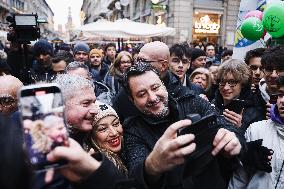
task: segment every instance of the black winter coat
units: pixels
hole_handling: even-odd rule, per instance
[[[263,107],[262,102],[257,101],[256,94],[252,93],[250,89],[248,88],[243,88],[239,97],[239,99],[243,100],[245,101],[245,105],[242,116],[242,125],[240,128],[243,134],[244,134],[246,130],[249,126],[251,124],[258,121],[264,120],[265,118],[263,111]],[[223,104],[223,99],[219,91],[219,89],[216,93],[215,98],[212,102],[215,106],[217,111],[221,114],[224,113],[222,112],[226,109],[226,105],[225,108]]]
[[[205,169],[204,171],[197,176],[191,176],[184,179],[182,177],[184,165],[178,166],[172,170],[164,173],[159,183],[156,183],[151,186],[148,186],[145,180],[144,164],[147,157],[153,149],[155,144],[169,126],[173,123],[179,120],[184,119],[187,114],[198,113],[202,117],[216,112],[214,108],[211,104],[199,97],[187,91],[183,92],[183,94],[175,100],[169,96],[169,105],[170,115],[165,118],[159,120],[157,119],[153,119],[142,114],[128,119],[125,123],[124,138],[124,144],[125,164],[127,165],[129,172],[129,176],[136,179],[142,187],[157,188],[169,188],[173,189],[176,188],[203,189],[213,188],[220,189],[228,187],[223,174],[222,169],[219,165],[217,158],[212,161]],[[222,127],[234,132],[239,139],[240,142],[245,150],[245,141],[242,135],[240,134],[238,129],[228,122],[221,116],[217,116],[217,123],[220,128]],[[229,162],[226,166],[230,166]],[[222,159],[221,155],[219,155]]]

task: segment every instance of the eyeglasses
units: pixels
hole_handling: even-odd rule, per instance
[[[16,102],[17,102],[17,100],[11,96],[9,95],[5,96],[1,96],[0,99],[0,105],[3,107],[7,107],[5,108],[10,107]]]
[[[268,67],[269,68],[264,68],[263,70],[265,75],[270,76],[273,72],[274,70],[278,76],[284,76],[284,69],[282,68],[277,68],[279,69],[274,68],[270,67],[272,68]]]
[[[251,65],[249,66],[252,71],[257,71],[259,69],[261,72],[263,69],[263,67],[261,66],[259,67],[255,65]]]
[[[226,80],[228,81],[224,80],[220,80],[222,81],[219,81],[219,86],[222,87],[226,87],[224,86],[228,83],[229,86],[232,87],[234,87],[240,82],[236,80]]]
[[[167,60],[147,60],[144,58],[137,57],[136,62],[137,63],[138,62],[151,63],[160,62],[165,61]]]
[[[187,59],[184,59],[174,58],[170,61],[175,64],[180,64],[178,63],[182,62],[182,64],[187,64],[191,62]]]

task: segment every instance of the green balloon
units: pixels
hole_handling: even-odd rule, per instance
[[[260,19],[256,17],[250,17],[246,19],[245,19],[242,24],[241,27],[241,32],[243,36],[247,39],[254,41],[258,40],[262,37],[264,30],[262,23]]]
[[[262,21],[264,26],[266,30],[272,37],[277,38],[284,36],[284,3],[283,1],[279,1],[270,5],[266,8],[264,12]]]

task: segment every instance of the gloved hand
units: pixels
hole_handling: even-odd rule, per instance
[[[243,165],[249,167],[256,168],[256,169],[270,173],[272,171],[271,162],[270,164],[271,159],[268,157],[273,155],[273,150],[269,149],[266,147],[262,146],[262,139],[258,139],[260,140],[250,141],[252,142],[247,142],[247,148],[248,148],[247,152],[243,155],[242,160]]]

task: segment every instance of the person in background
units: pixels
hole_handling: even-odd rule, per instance
[[[254,122],[259,121],[265,119],[261,112],[259,104],[255,104],[254,97],[251,92],[250,85],[251,73],[246,64],[242,61],[236,59],[232,59],[222,63],[219,67],[217,77],[219,85],[219,88],[216,94],[215,98],[212,102],[220,113],[224,115],[225,119],[229,121],[239,128],[244,133],[250,124]],[[235,99],[244,100],[244,107],[241,113],[237,113],[231,110],[227,109],[227,106]]]
[[[210,73],[208,69],[204,68],[196,68],[192,73],[189,78],[191,82],[198,85],[203,89],[205,93],[203,93],[207,96],[211,89],[211,83],[212,85]]]
[[[209,67],[209,70],[211,78],[212,83],[211,88],[210,92],[209,90],[208,98],[211,102],[215,97],[215,94],[218,89],[219,86],[217,82],[217,76],[219,65],[213,64]]]
[[[63,74],[65,71],[66,66],[71,62],[73,61],[73,56],[70,52],[64,51],[58,51],[54,56],[52,59],[52,69],[55,74]]]
[[[201,67],[205,67],[206,61],[206,54],[203,50],[199,49],[196,49],[196,48],[192,51],[191,56],[191,63],[190,67],[187,72],[188,75],[192,75],[190,74],[196,69]]]
[[[109,66],[102,61],[103,57],[102,51],[98,49],[92,49],[89,54],[90,60],[90,71],[92,74],[93,79],[96,81],[102,82],[105,76],[109,69]]]
[[[191,53],[192,49],[191,50],[188,46],[181,44],[175,44],[169,49],[170,51],[169,70],[173,73],[179,77],[180,81],[183,85],[187,87],[194,92],[199,95],[205,92],[198,86],[194,84],[190,81],[188,76],[186,73],[190,66]]]
[[[284,143],[283,137],[284,133],[283,129],[284,121],[284,77],[280,76],[276,81],[277,85],[277,100],[276,104],[272,105],[270,114],[272,118],[251,124],[245,133],[245,137],[248,142],[252,142],[257,141],[263,145],[268,150],[264,151],[255,157],[258,164],[264,164],[261,169],[254,168],[246,166],[240,167],[235,173],[231,180],[229,185],[229,189],[237,188],[242,189],[251,189],[256,188],[261,189],[272,188],[279,189],[284,187],[284,172],[283,168],[284,162],[284,154],[282,150]]]
[[[109,160],[113,162],[121,172],[127,175],[127,170],[121,159],[121,155],[123,139],[123,128],[119,120],[119,118],[115,110],[110,106],[101,102],[97,101],[96,103],[99,108],[98,114],[94,117],[92,133],[90,138],[91,142],[91,146],[95,152],[98,151],[105,155]]]
[[[33,48],[33,52],[36,60],[34,61],[31,69],[30,70],[30,77],[31,83],[43,81],[50,81],[54,78],[54,74],[52,68],[52,61],[51,61],[53,54],[53,50],[52,43],[51,45],[48,41],[41,39],[34,44]]]
[[[89,55],[90,49],[87,43],[83,42],[79,42],[77,43],[76,43],[73,49],[73,52],[74,60],[87,65],[89,64]]]
[[[219,64],[221,63],[219,57],[218,58],[215,51],[215,47],[211,44],[207,44],[205,48],[207,58],[206,59],[206,66],[207,68],[211,66],[214,62],[214,64]]]
[[[94,86],[95,92],[97,99],[104,103],[111,104],[111,98],[113,97],[111,93],[109,88],[104,84],[95,80],[93,80],[92,75],[89,70],[89,67],[84,64],[82,64],[79,62],[73,61],[75,62],[72,62],[66,67],[65,72],[68,74],[73,75],[77,75],[82,77],[93,82]]]
[[[225,62],[227,60],[232,59],[233,51],[234,50],[227,49],[229,50],[224,50],[221,55],[221,63]]]
[[[8,116],[12,115],[18,108],[18,99],[17,94],[19,90],[23,85],[23,83],[17,78],[11,75],[3,75],[5,76],[0,76],[0,112],[5,115]]]
[[[259,83],[262,78],[264,78],[264,76],[263,67],[261,62],[261,58],[264,54],[265,50],[265,48],[256,48],[258,49],[254,49],[247,52],[245,57],[244,59],[245,63],[249,66],[249,68],[252,72],[252,90],[257,91],[259,87]]]
[[[133,64],[133,60],[131,55],[129,52],[125,51],[121,51],[118,55],[113,64],[110,66],[109,71],[105,76],[104,81],[104,82],[111,90],[114,95],[118,94],[122,86],[123,75],[129,67]]]
[[[114,63],[114,62],[116,58],[116,47],[114,43],[108,43],[105,47],[104,51],[105,55],[103,61],[103,62],[109,66]]]
[[[259,88],[261,95],[262,98],[258,99],[258,100],[262,102],[263,106],[263,108],[267,108],[266,116],[268,120],[270,113],[270,109],[271,105],[276,103],[276,99],[275,98],[277,94],[277,89],[276,80],[277,80],[279,76],[284,76],[284,47],[283,45],[279,45],[268,49],[267,48],[263,55],[261,59],[261,63],[264,75],[264,78],[261,79],[259,83]]]

